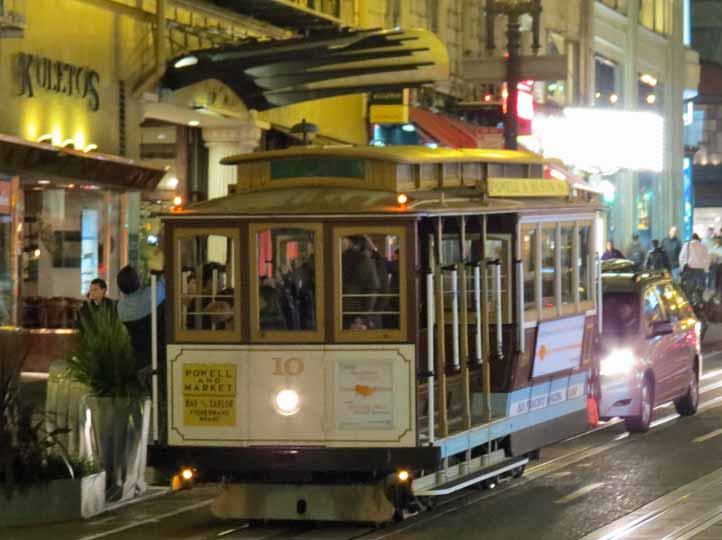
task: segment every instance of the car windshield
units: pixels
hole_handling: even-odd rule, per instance
[[[624,337],[635,333],[638,331],[640,316],[640,303],[638,294],[634,293],[605,293],[603,299],[603,335],[610,337]]]

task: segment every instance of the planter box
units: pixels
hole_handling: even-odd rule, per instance
[[[88,455],[93,461],[102,464],[107,476],[106,496],[108,501],[129,500],[143,493],[147,488],[145,477],[151,410],[151,400],[135,400],[115,398],[105,398],[86,396],[83,401],[81,417],[85,422],[83,433],[94,433],[97,440],[95,446],[97,455]]]
[[[32,525],[61,521],[66,521],[91,517],[102,512],[105,504],[105,471],[78,479],[68,479],[54,480],[25,489],[13,491],[10,495],[0,490],[0,527]]]

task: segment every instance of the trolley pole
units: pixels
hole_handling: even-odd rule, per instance
[[[487,50],[491,52],[495,47],[495,20],[497,15],[507,16],[507,44],[506,77],[507,88],[506,111],[504,123],[505,149],[517,149],[518,123],[517,107],[518,99],[518,86],[522,79],[521,35],[520,18],[525,14],[532,15],[533,51],[536,55],[540,48],[539,38],[540,16],[542,11],[541,0],[487,0],[486,10]]]

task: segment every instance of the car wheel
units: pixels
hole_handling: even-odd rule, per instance
[[[652,385],[649,379],[645,377],[641,390],[641,410],[639,416],[629,417],[624,419],[628,431],[634,433],[642,433],[648,431],[650,426],[654,402]]]
[[[699,387],[698,374],[694,371],[691,378],[688,389],[686,394],[674,402],[676,410],[680,416],[691,416],[697,412],[699,399]]]

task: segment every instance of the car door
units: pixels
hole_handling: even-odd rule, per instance
[[[669,336],[670,345],[669,354],[669,361],[674,362],[670,367],[672,371],[670,379],[671,389],[671,394],[675,397],[683,394],[687,387],[689,381],[690,351],[687,328],[689,324],[687,313],[683,312],[683,300],[671,282],[657,284],[657,291],[666,311],[668,319],[673,325],[674,333]]]
[[[673,378],[675,373],[676,363],[672,356],[673,335],[652,336],[654,324],[658,322],[663,322],[667,320],[667,315],[655,285],[650,285],[643,290],[642,297],[642,330],[645,334],[647,343],[645,360],[652,368],[655,380],[655,402],[659,403],[667,400],[672,396],[674,388]]]

